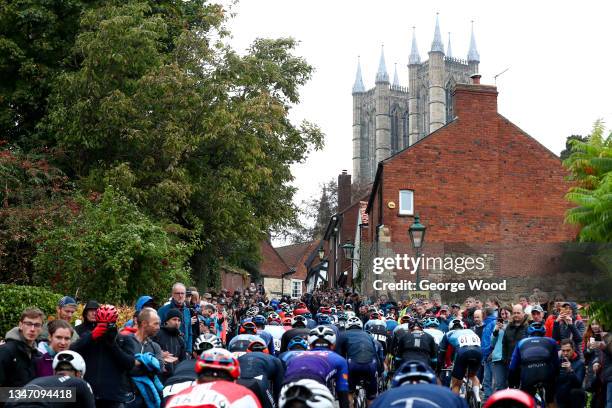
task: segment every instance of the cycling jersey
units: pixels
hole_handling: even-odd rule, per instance
[[[394,320],[390,319],[385,322],[387,329],[387,334],[390,335],[393,333],[394,329],[398,326],[398,322]]]
[[[377,390],[376,375],[383,363],[384,358],[382,354],[380,344],[377,348],[377,341],[373,339],[371,335],[361,330],[355,329],[351,329],[345,331],[338,341],[337,346],[338,353],[346,357],[349,370],[349,386],[352,391],[360,381],[364,379],[365,389],[368,399],[372,399],[376,394]]]
[[[209,383],[197,384],[173,396],[169,401],[165,408],[185,408],[189,407],[208,408],[228,407],[237,408],[262,408],[262,407],[256,396],[250,390],[243,386],[229,381],[214,381]]]
[[[39,377],[31,381],[23,387],[27,390],[42,390],[50,387],[59,388],[71,388],[75,389],[75,394],[76,402],[48,402],[43,399],[34,402],[30,400],[19,402],[8,402],[5,407],[16,407],[35,406],[39,407],[70,408],[75,406],[85,408],[95,408],[95,399],[90,385],[83,379],[74,377],[54,375],[54,376]]]
[[[394,347],[393,352],[394,356],[404,362],[412,360],[416,360],[428,365],[433,365],[437,358],[437,346],[433,337],[427,333],[422,331],[407,332],[401,331],[394,339]]]
[[[278,356],[282,363],[284,368],[286,368],[287,364],[287,363],[291,358],[301,354],[307,351],[308,350],[290,350],[282,353]]]
[[[540,383],[545,385],[547,403],[551,397],[554,402],[555,388],[555,382],[560,368],[558,353],[558,346],[553,338],[545,337],[529,337],[520,340],[514,350],[510,364],[509,371],[509,381],[510,385],[518,385],[520,378],[520,385],[521,389],[531,394],[535,394],[535,386]]]
[[[162,396],[165,402],[170,397],[194,385],[198,375],[195,372],[195,367],[196,359],[191,359],[189,360],[185,360],[179,363],[175,368],[173,375],[166,380],[162,393]]]
[[[272,334],[264,329],[258,328],[257,332],[257,336],[261,337],[265,342],[266,346],[271,354],[275,354],[274,340]]]
[[[446,333],[443,338],[440,344],[440,361],[444,361],[444,355],[446,351],[450,349],[454,350],[454,366],[451,375],[457,379],[463,379],[467,372],[468,376],[474,376],[480,367],[482,357],[482,353],[480,345],[480,339],[475,332],[470,329],[457,329]]]
[[[378,341],[386,352],[388,339],[387,326],[380,320],[370,320],[365,324],[364,330],[370,333],[373,338]]]
[[[283,385],[303,379],[311,379],[327,386],[329,381],[334,378],[336,382],[336,392],[348,392],[348,368],[346,360],[338,354],[330,350],[316,349],[310,351],[304,352],[288,360]]]
[[[234,337],[229,343],[227,349],[234,354],[235,357],[239,357],[245,353],[247,349],[249,344],[254,341],[259,341],[265,343],[265,341],[260,336],[251,334],[241,334]]]
[[[444,332],[438,329],[432,328],[425,328],[422,330],[426,333],[430,334],[434,339],[437,345],[439,345],[441,341],[444,336]]]
[[[249,352],[238,358],[240,369],[240,379],[255,379],[261,382],[262,388],[265,390],[272,388],[273,401],[278,399],[280,392],[284,371],[284,367],[279,359],[273,356],[260,352]],[[270,387],[270,382],[272,382],[273,387]]]
[[[438,385],[428,384],[412,384],[408,386],[402,386],[391,389],[381,394],[375,399],[370,408],[385,408],[389,407],[400,408],[467,408],[466,400],[455,394],[447,388]]]
[[[269,354],[279,355],[281,346],[281,341],[282,337],[287,330],[284,326],[278,325],[265,325],[264,332],[271,334],[274,347],[274,354],[271,349]]]

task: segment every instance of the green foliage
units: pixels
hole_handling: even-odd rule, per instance
[[[20,316],[24,309],[28,307],[37,307],[43,311],[48,316],[55,313],[58,300],[64,295],[55,293],[45,288],[32,286],[25,286],[10,284],[0,284],[0,336],[4,337],[7,331],[18,325]]]
[[[569,210],[566,215],[566,221],[580,226],[579,242],[612,243],[612,135],[604,136],[605,128],[603,122],[599,120],[595,124],[592,132],[587,141],[575,140],[570,142],[572,154],[564,161],[564,165],[570,170],[570,179],[575,182],[576,186],[571,188],[567,195],[567,199],[578,206]],[[608,328],[612,327],[612,302],[593,302],[589,312]],[[598,264],[612,276],[612,250],[609,245],[605,245],[594,257],[594,261]]]
[[[189,270],[184,267],[192,249],[188,246],[175,240],[162,228],[152,222],[110,185],[96,203],[80,198],[81,211],[75,219],[63,226],[57,226],[51,230],[41,229],[38,248],[34,263],[36,270],[35,280],[37,284],[50,286],[54,290],[64,293],[73,293],[84,299],[102,299],[107,302],[131,302],[138,296],[146,293],[159,298],[164,298],[175,281],[189,282]]]
[[[580,135],[571,135],[567,137],[566,142],[566,146],[564,150],[560,152],[560,157],[562,161],[566,160],[571,155],[572,151],[572,146],[573,140],[577,140],[583,142],[587,142],[589,137],[585,137]]]

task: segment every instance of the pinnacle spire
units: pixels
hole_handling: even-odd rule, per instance
[[[394,72],[393,86],[400,86],[397,70],[397,63],[395,63]]]
[[[384,54],[384,45],[382,45],[381,48],[381,55],[380,57],[378,70],[376,76],[376,83],[388,83],[389,81],[389,77],[388,72],[386,66]]]
[[[452,56],[451,41],[451,34],[449,31],[448,36],[448,40],[447,51],[446,56],[447,56],[451,58],[454,56]]]
[[[439,17],[437,12],[436,15],[436,22],[434,36],[430,52],[440,52],[444,53],[444,47],[442,42],[439,24]]]
[[[365,92],[365,89],[364,84],[362,78],[360,62],[360,58],[358,56],[358,64],[355,81],[353,87],[352,92],[353,94],[357,93],[361,93]]]
[[[409,65],[418,64],[420,64],[420,56],[419,54],[416,40],[415,27],[413,27],[413,34],[412,41],[411,52],[409,56]]]
[[[479,62],[480,59],[479,54],[477,50],[474,32],[474,22],[472,21],[471,35],[470,46],[468,53],[468,61],[472,61]]]

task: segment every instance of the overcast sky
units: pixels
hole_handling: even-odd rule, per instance
[[[238,15],[229,23],[233,34],[232,43],[237,50],[243,50],[257,37],[276,38],[290,35],[301,42],[296,52],[317,69],[312,79],[301,91],[302,103],[294,108],[292,116],[296,121],[307,119],[318,124],[326,134],[326,145],[323,151],[312,154],[306,163],[294,166],[295,184],[299,189],[296,202],[317,194],[321,183],[336,177],[344,168],[352,172],[352,90],[359,55],[366,89],[373,88],[381,47],[383,43],[390,79],[396,62],[401,85],[408,86],[408,63],[412,34],[412,26],[416,27],[417,42],[422,61],[427,61],[438,11],[445,49],[450,31],[453,57],[466,58],[469,44],[471,22],[473,19],[483,84],[494,84],[494,76],[506,69],[511,68],[497,79],[499,112],[556,154],[564,148],[566,136],[573,134],[588,135],[596,118],[603,118],[607,124],[612,123],[612,82],[610,76],[612,69],[610,21],[612,7],[608,2],[524,1],[484,1],[300,0],[243,0],[234,8]]]

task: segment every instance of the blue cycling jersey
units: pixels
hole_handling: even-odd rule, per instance
[[[442,386],[430,384],[412,384],[408,386],[402,386],[391,389],[381,394],[375,399],[370,408],[384,408],[388,407],[405,408],[467,408],[466,400],[455,394],[447,388]]]
[[[322,349],[317,349],[306,351],[289,359],[285,373],[284,385],[302,379],[312,379],[322,384],[326,385],[330,379],[334,378],[336,382],[336,392],[348,392],[348,368],[346,360],[336,353],[330,350]]]
[[[520,370],[520,376],[521,384],[533,384],[540,382],[552,381],[559,372],[558,344],[552,338],[546,337],[529,337],[520,340],[513,352],[509,368],[511,377],[516,377],[516,373]]]

